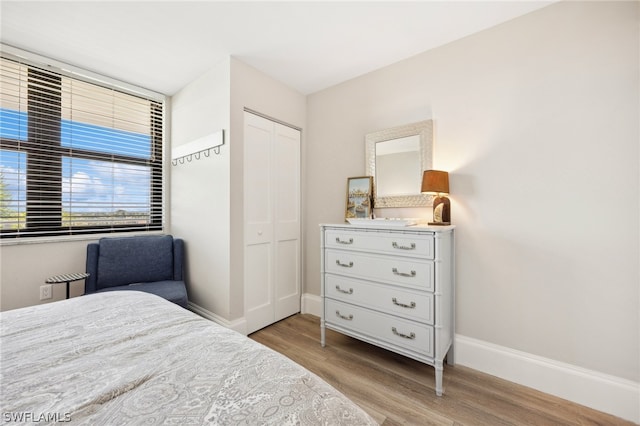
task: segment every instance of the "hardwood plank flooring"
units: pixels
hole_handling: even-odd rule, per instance
[[[327,347],[321,348],[319,318],[312,315],[298,314],[253,333],[249,337],[285,355],[318,375],[359,405],[383,426],[408,425],[627,425],[633,424],[613,416],[522,386],[458,365],[445,365],[444,380],[445,393],[443,397],[435,396],[434,379],[434,369],[419,362],[327,329]]]

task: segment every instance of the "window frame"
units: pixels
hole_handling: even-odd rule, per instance
[[[29,66],[29,74],[39,69],[48,74],[53,73],[59,75],[58,81],[65,77],[150,100],[149,120],[150,124],[151,152],[148,160],[144,162],[138,157],[81,148],[63,147],[60,135],[48,140],[57,140],[58,144],[47,146],[47,156],[54,155],[61,165],[65,158],[107,161],[115,164],[142,165],[149,167],[149,223],[137,225],[131,224],[114,224],[94,226],[63,226],[62,176],[63,172],[61,167],[29,165],[35,159],[34,153],[43,150],[37,138],[32,137],[29,124],[27,128],[28,135],[26,140],[18,139],[0,138],[0,149],[26,153],[27,159],[25,173],[27,177],[26,193],[26,227],[22,230],[8,230],[0,229],[0,244],[21,242],[31,239],[38,241],[48,238],[58,241],[80,236],[95,238],[95,234],[132,233],[162,233],[166,230],[168,166],[167,154],[169,147],[167,136],[167,99],[165,95],[135,86],[130,84],[0,43],[0,52],[3,57]],[[50,173],[52,181],[40,186],[57,188],[54,197],[49,199],[51,207],[32,205],[29,200],[29,192],[39,191],[38,187],[30,187],[28,175],[36,173],[35,169],[44,174]],[[37,120],[38,109],[36,103],[28,100],[28,121]],[[38,218],[44,215],[50,218],[52,212],[57,222],[54,226],[43,226],[38,224]],[[61,113],[56,119],[58,130],[64,120]],[[47,104],[50,109],[51,103],[50,98]],[[57,132],[54,127],[50,133]],[[160,115],[156,115],[159,109]]]

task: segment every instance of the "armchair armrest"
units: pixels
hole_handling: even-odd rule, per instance
[[[174,256],[174,280],[180,281],[184,281],[184,241],[179,238],[174,238],[173,244]]]
[[[87,246],[86,269],[86,272],[90,274],[88,278],[86,278],[85,283],[85,294],[93,293],[97,291],[97,269],[99,253],[99,244],[95,243],[89,243]]]

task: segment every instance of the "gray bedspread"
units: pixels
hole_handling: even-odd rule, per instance
[[[153,295],[132,291],[95,294],[52,303],[0,313],[0,407],[3,423],[41,424],[56,423],[103,425],[206,424],[229,425],[352,425],[377,424],[365,412],[317,376],[285,357],[260,344]]]

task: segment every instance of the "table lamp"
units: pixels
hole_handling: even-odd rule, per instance
[[[422,193],[435,194],[436,196],[433,201],[433,222],[429,222],[429,225],[451,225],[450,212],[450,201],[446,196],[449,192],[449,185],[448,172],[436,170],[424,170],[421,191]]]

